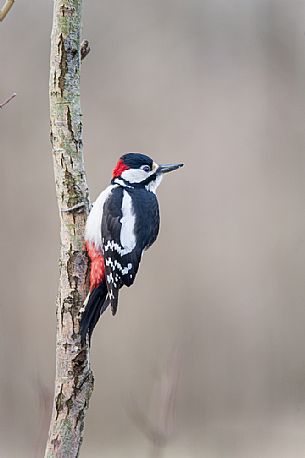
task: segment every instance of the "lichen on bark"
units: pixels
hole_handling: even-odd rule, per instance
[[[56,377],[53,409],[45,457],[73,458],[78,456],[83,434],[85,413],[93,387],[93,377],[89,364],[88,347],[82,348],[79,333],[79,311],[82,306],[88,285],[88,259],[83,249],[83,236],[85,223],[89,210],[89,196],[84,167],[82,135],[82,118],[80,106],[80,65],[81,61],[80,46],[82,0],[54,0],[54,9],[51,45],[49,91],[50,101],[50,124],[56,191],[60,220],[60,233],[61,237],[59,290],[56,307],[57,312],[56,351]]]

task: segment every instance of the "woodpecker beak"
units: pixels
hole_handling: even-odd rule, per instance
[[[162,174],[170,172],[180,168],[183,167],[184,164],[183,163],[179,163],[177,164],[163,164],[159,165],[157,172],[162,173]]]

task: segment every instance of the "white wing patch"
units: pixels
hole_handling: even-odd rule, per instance
[[[120,244],[119,244],[113,240],[108,240],[103,248],[105,253],[109,250],[111,251],[115,250],[121,257],[131,252],[135,248],[136,244],[136,239],[134,231],[135,221],[135,217],[132,204],[132,200],[128,192],[124,190],[123,194],[122,205],[122,216],[120,220],[121,225],[120,240]],[[107,266],[111,265],[112,269],[118,268],[121,271],[122,267],[119,263],[113,264],[110,257],[105,261]]]
[[[132,203],[132,200],[128,192],[124,190],[122,202],[122,217],[120,221],[121,225],[121,229],[120,238],[121,245],[124,249],[122,255],[129,253],[135,248],[136,244],[136,239],[134,231],[135,223],[135,216]]]
[[[117,185],[110,185],[99,195],[97,199],[94,203],[89,215],[86,223],[85,234],[85,240],[91,243],[94,243],[95,247],[102,249],[101,232],[101,224],[102,220],[104,203],[105,203],[107,199],[110,195],[113,188],[117,187]]]

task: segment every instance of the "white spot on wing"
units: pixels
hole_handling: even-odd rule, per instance
[[[128,271],[132,268],[132,264],[130,263],[128,263],[127,267],[125,267],[122,271],[122,275],[124,275],[128,274]]]
[[[123,248],[118,244],[112,240],[108,240],[108,241],[104,247],[104,252],[106,252],[109,250],[113,252],[114,251],[115,251],[122,256],[131,252],[135,245],[133,247],[129,246],[127,246],[124,248]],[[107,261],[106,259],[106,263],[107,266],[112,265],[111,257],[107,259],[111,261]],[[118,266],[120,264],[116,261],[117,263]]]
[[[120,262],[115,259],[116,260],[112,261],[111,257],[108,257],[105,262],[106,262],[106,266],[108,267],[110,266],[114,271],[117,267],[118,270],[122,270],[122,266],[121,266]]]
[[[111,272],[108,276],[107,274],[107,282],[109,283],[113,283],[114,280]]]
[[[108,283],[113,282],[115,277],[115,280],[116,281],[120,280],[119,279],[118,275],[114,272],[117,270],[117,271],[121,271],[122,276],[123,275],[127,275],[128,273],[132,268],[132,263],[129,263],[123,268],[120,262],[115,259],[114,261],[113,262],[110,257],[106,258],[105,263],[107,267],[111,267],[111,268],[114,274],[115,273],[115,276],[113,279],[112,271],[108,276],[107,274],[107,279]],[[132,274],[131,277],[132,279]]]

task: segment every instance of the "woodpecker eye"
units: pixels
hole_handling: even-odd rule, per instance
[[[145,165],[141,166],[141,169],[145,171],[145,172],[149,172],[151,170],[149,165]]]

